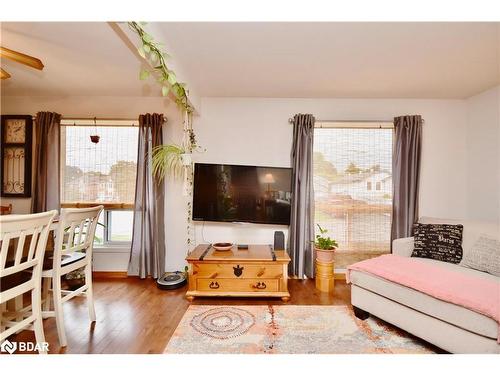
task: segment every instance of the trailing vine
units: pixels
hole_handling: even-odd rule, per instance
[[[141,69],[138,77],[142,80],[146,80],[153,74],[161,87],[162,96],[167,96],[170,92],[176,97],[176,103],[184,110],[183,137],[182,145],[161,145],[154,148],[152,152],[153,173],[161,180],[168,174],[175,178],[181,175],[182,170],[184,177],[183,194],[186,198],[187,210],[187,243],[189,252],[195,244],[194,237],[194,230],[192,222],[193,176],[193,164],[191,158],[193,152],[202,150],[197,144],[196,137],[192,125],[193,114],[194,108],[189,104],[188,93],[185,83],[178,82],[174,71],[168,68],[166,61],[170,56],[162,50],[162,44],[154,40],[153,36],[145,31],[143,27],[144,23],[128,22],[129,27],[139,36],[141,44],[138,48],[138,53],[153,67],[152,71],[145,68]]]
[[[156,80],[161,86],[161,91],[163,96],[167,96],[171,90],[176,98],[176,103],[184,109],[188,113],[193,113],[193,107],[189,104],[188,93],[185,83],[178,82],[174,71],[168,68],[166,61],[170,56],[165,52],[161,50],[162,44],[154,40],[153,36],[145,31],[142,26],[145,23],[132,22],[128,22],[129,27],[140,37],[141,44],[138,48],[139,55],[148,61],[153,67],[153,72],[156,73]],[[147,69],[141,69],[139,76],[140,80],[145,80],[153,73]]]

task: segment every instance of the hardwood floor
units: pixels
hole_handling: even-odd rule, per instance
[[[68,344],[67,348],[61,348],[58,342],[55,318],[44,320],[44,330],[50,353],[106,353],[110,354],[155,353],[162,353],[179,322],[190,304],[184,297],[186,287],[171,291],[158,290],[153,279],[141,280],[137,278],[122,278],[112,279],[95,277],[94,281],[95,299],[97,321],[91,325],[89,321],[85,298],[75,298],[64,304],[65,322]],[[325,294],[315,289],[314,280],[292,280],[288,281],[291,298],[286,304],[307,305],[348,305],[350,300],[350,287],[344,281],[336,280],[334,296]],[[220,305],[271,304],[285,304],[278,298],[196,298],[192,304]],[[30,331],[24,331],[8,340],[15,341],[34,341],[34,334]]]

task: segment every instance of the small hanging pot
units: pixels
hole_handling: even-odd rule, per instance
[[[99,135],[90,135],[90,138],[91,142],[96,144],[99,143],[100,137]]]
[[[100,137],[97,133],[96,119],[94,116],[94,123],[95,131],[95,135],[90,135],[90,139],[92,143],[96,144],[99,143]]]

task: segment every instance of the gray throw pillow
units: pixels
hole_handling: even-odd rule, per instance
[[[465,252],[462,261],[460,265],[480,271],[486,272],[494,275],[500,277],[500,242],[499,238],[485,234],[481,234],[470,250]]]

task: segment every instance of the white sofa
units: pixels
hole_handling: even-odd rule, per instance
[[[500,345],[497,341],[499,332],[499,325],[495,320],[460,306],[439,300],[415,290],[360,271],[353,271],[349,274],[352,286],[351,293],[351,302],[358,318],[365,319],[371,314],[396,326],[448,352],[455,353],[500,353]],[[455,224],[459,223],[464,225],[462,248],[465,254],[481,233],[498,236],[499,226],[491,223],[469,222],[422,217],[418,222],[425,223],[440,223]],[[493,275],[457,265],[423,258],[414,258],[424,262],[429,262],[443,268],[483,278],[494,280],[500,283],[500,278]],[[393,244],[393,253],[402,256],[410,257],[413,249],[413,237],[395,240]],[[492,298],[500,298],[500,293]]]

